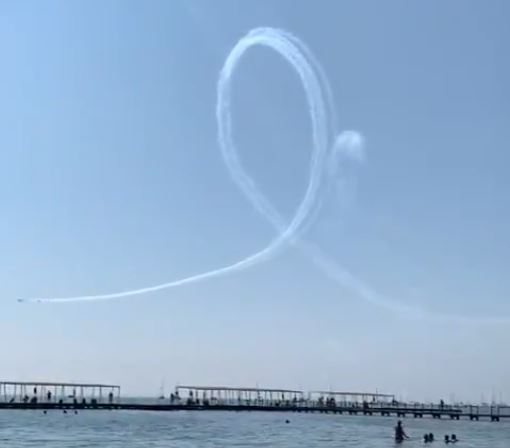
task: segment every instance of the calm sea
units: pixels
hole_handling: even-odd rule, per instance
[[[180,412],[81,411],[77,416],[71,413],[65,415],[60,411],[50,411],[46,415],[39,411],[5,411],[0,411],[0,447],[105,447],[145,447],[177,447],[182,448],[201,447],[283,447],[287,448],[344,447],[394,447],[392,428],[396,422],[396,418],[330,415],[264,413]],[[510,444],[510,422],[480,422],[421,419],[403,419],[406,431],[414,438],[399,446],[424,446],[420,438],[424,433],[433,432],[437,440],[447,434],[455,433],[460,440],[458,447],[495,448],[508,448]],[[443,446],[442,439],[434,444]],[[284,423],[286,419],[290,420],[289,424]]]

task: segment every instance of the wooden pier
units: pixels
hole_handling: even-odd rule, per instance
[[[77,412],[81,410],[123,410],[146,411],[213,411],[314,413],[344,415],[383,416],[402,418],[416,418],[431,417],[435,419],[469,420],[476,421],[484,419],[496,422],[510,417],[510,407],[501,405],[462,405],[403,403],[396,402],[394,395],[365,393],[320,391],[306,393],[298,390],[250,388],[180,386],[167,398],[143,402],[127,399],[120,399],[120,386],[104,384],[0,382],[0,410],[16,409],[69,412]]]

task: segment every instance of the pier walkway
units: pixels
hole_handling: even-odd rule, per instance
[[[27,403],[10,403],[0,402],[0,409],[63,410],[124,410],[147,411],[234,411],[238,412],[251,411],[312,413],[358,415],[371,416],[375,415],[386,416],[394,416],[399,418],[412,417],[417,418],[430,417],[439,419],[446,418],[457,420],[463,418],[473,420],[487,419],[493,421],[499,421],[504,418],[510,418],[510,408],[506,406],[491,406],[487,407],[477,406],[467,406],[444,409],[424,405],[416,406],[411,405],[386,407],[370,407],[366,410],[356,406],[321,407],[316,405],[282,406],[259,405],[255,404],[247,405],[232,405],[226,404],[204,405],[146,403],[135,403],[126,401],[114,403],[59,403],[49,402]]]
[[[373,416],[391,416],[399,418],[416,418],[431,417],[435,419],[460,419],[500,421],[505,418],[510,418],[510,407],[501,405],[463,405],[400,403],[396,401],[393,395],[365,393],[320,391],[305,393],[299,390],[247,388],[178,386],[168,398],[153,400],[120,399],[120,386],[100,384],[0,382],[0,410],[16,409],[53,411],[106,410],[161,411],[224,411],[247,412],[284,412],[334,414]]]

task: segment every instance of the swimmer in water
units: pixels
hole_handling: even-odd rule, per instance
[[[450,443],[450,439],[448,435],[446,435],[445,434],[444,439],[445,444],[449,444]]]
[[[452,434],[451,437],[451,443],[456,443],[458,440],[455,434]]]
[[[403,428],[402,423],[401,421],[398,421],[397,425],[395,428],[395,441],[398,443],[400,443],[404,441],[404,439],[408,439],[409,438],[407,434],[405,432]]]

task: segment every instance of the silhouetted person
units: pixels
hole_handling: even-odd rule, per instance
[[[444,437],[444,441],[447,445],[448,444],[450,443],[450,439],[448,435],[445,435]]]
[[[432,442],[434,441],[434,437],[433,433],[429,433],[429,441]]]
[[[111,391],[108,396],[109,401],[110,405],[113,401],[113,394]]]
[[[451,443],[456,443],[458,440],[455,434],[452,434],[451,437]]]
[[[425,434],[423,438],[424,439],[424,443],[429,443],[430,441],[430,439],[429,434]]]
[[[50,401],[51,401],[52,397],[52,393],[53,392],[49,391],[47,393],[47,400]]]
[[[399,443],[403,442],[403,440],[409,438],[405,432],[403,428],[402,423],[401,421],[398,421],[397,425],[395,428],[395,440],[398,444]]]

